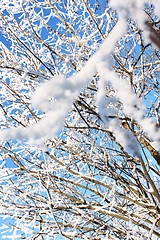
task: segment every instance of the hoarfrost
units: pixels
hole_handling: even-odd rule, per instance
[[[117,99],[119,99],[123,105],[123,112],[138,122],[140,126],[143,126],[144,131],[150,135],[148,136],[159,142],[160,130],[157,130],[155,123],[151,120],[143,118],[143,112],[144,106],[142,101],[132,92],[131,88],[125,80],[119,78],[112,70],[111,57],[110,57],[116,43],[121,36],[126,32],[127,26],[126,20],[130,17],[132,17],[143,27],[147,17],[144,15],[143,6],[146,1],[130,1],[126,0],[122,2],[115,0],[111,0],[110,6],[118,10],[119,18],[118,22],[114,28],[114,29],[104,41],[99,49],[87,62],[80,72],[67,79],[62,76],[55,77],[39,86],[33,95],[32,100],[33,106],[38,108],[43,111],[47,112],[46,117],[42,118],[38,123],[26,129],[22,128],[6,130],[1,132],[3,141],[8,138],[27,139],[36,144],[40,145],[50,137],[55,137],[57,133],[61,128],[72,103],[78,95],[78,92],[89,83],[93,75],[98,72],[100,76],[99,89],[97,95],[97,105],[101,116],[107,127],[111,126],[108,120],[109,115],[116,116],[117,111],[114,108],[109,106],[109,100],[114,105],[117,100],[114,98],[107,99],[105,95],[105,87],[108,82],[110,82],[115,90]],[[111,121],[111,125],[116,138],[124,144],[124,148],[132,153],[132,154],[139,155],[135,136],[127,130],[122,129],[119,125],[119,122],[115,122]]]

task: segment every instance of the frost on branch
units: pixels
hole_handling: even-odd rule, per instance
[[[57,133],[61,128],[67,114],[71,107],[72,102],[76,99],[78,93],[85,85],[89,83],[92,77],[97,71],[100,77],[99,89],[97,95],[97,102],[100,113],[104,122],[108,121],[109,125],[106,122],[106,126],[110,126],[110,121],[107,115],[117,115],[114,109],[106,107],[109,103],[105,99],[105,85],[110,82],[114,89],[116,96],[123,106],[123,113],[137,121],[140,126],[143,126],[144,132],[148,134],[153,139],[159,142],[160,131],[152,120],[145,119],[143,112],[144,109],[142,101],[132,92],[131,88],[125,80],[119,78],[112,70],[111,60],[110,56],[114,49],[116,42],[123,36],[126,31],[127,27],[126,23],[128,18],[131,17],[136,20],[140,27],[145,28],[146,16],[143,10],[144,1],[124,1],[122,2],[111,0],[110,5],[118,10],[119,18],[118,22],[114,28],[114,29],[104,41],[99,49],[87,62],[80,72],[67,79],[60,75],[57,77],[53,77],[51,80],[47,81],[40,86],[33,95],[32,100],[33,106],[41,110],[46,112],[46,116],[36,124],[26,129],[20,128],[12,130],[7,130],[2,133],[2,139],[13,138],[22,139],[24,138],[29,139],[37,144],[40,144],[51,137],[55,137]],[[121,130],[124,140],[124,148],[129,151],[133,152],[138,156],[138,152],[137,141],[133,133],[128,134],[128,130],[123,130],[120,127],[120,123],[117,119],[117,126],[114,120],[114,128],[112,127],[113,132],[118,140],[119,138],[119,133]],[[110,98],[111,104],[115,104],[115,100]],[[134,142],[132,151],[130,147],[132,142]],[[160,148],[156,149],[160,151]],[[104,103],[106,106],[105,110]]]
[[[1,159],[0,166],[0,215],[5,223],[9,217],[9,223],[2,225],[3,237],[7,238],[7,233],[13,229],[13,238],[24,239],[62,239],[66,238],[91,240],[96,239],[132,239],[136,240],[149,239],[159,240],[160,214],[159,177],[158,162],[160,165],[159,142],[160,106],[159,97],[159,52],[153,49],[148,37],[144,39],[145,27],[144,21],[148,20],[156,31],[159,27],[159,21],[154,13],[156,9],[151,5],[145,5],[146,15],[138,20],[143,7],[142,1],[110,1],[111,6],[118,11],[113,11],[105,0],[71,1],[41,0],[24,1],[14,0],[12,1],[1,1],[0,33],[8,39],[7,44],[0,44],[0,113],[1,139],[14,138],[1,143],[0,148]],[[19,140],[25,139],[33,144],[25,143]],[[48,149],[41,148],[44,142]],[[4,228],[9,224],[9,229]]]

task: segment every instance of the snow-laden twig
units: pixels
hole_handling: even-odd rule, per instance
[[[127,18],[134,17],[142,27],[144,26],[145,16],[143,10],[144,1],[125,1],[121,2],[113,0],[111,2],[111,6],[116,8],[119,14],[119,18],[118,22],[111,33],[109,35],[104,41],[98,51],[91,57],[79,73],[77,73],[67,79],[62,76],[54,77],[50,80],[40,85],[40,86],[33,95],[32,100],[33,106],[47,112],[46,116],[37,123],[28,128],[21,128],[5,130],[1,132],[1,139],[5,140],[9,138],[26,139],[38,145],[42,143],[51,137],[55,137],[57,133],[61,128],[67,114],[70,109],[71,105],[78,95],[80,90],[84,88],[91,80],[93,75],[98,72],[100,76],[99,89],[97,95],[97,105],[103,120],[107,124],[108,119],[107,114],[117,114],[113,108],[108,108],[104,104],[108,104],[105,95],[105,86],[109,81],[115,89],[117,98],[123,103],[123,112],[127,115],[136,120],[140,126],[142,126],[144,130],[149,136],[159,142],[160,131],[152,120],[143,117],[143,102],[132,92],[131,88],[125,80],[119,78],[112,70],[111,58],[110,56],[114,49],[116,42],[125,34],[127,27]],[[121,141],[125,149],[135,155],[139,155],[138,145],[135,138],[134,134],[121,128],[119,122],[114,120],[115,121],[110,121],[109,126],[112,127],[113,132],[117,138]],[[114,104],[115,99],[110,99]],[[138,16],[141,12],[141,17]],[[133,16],[133,10],[135,13]],[[120,136],[120,131],[121,133],[121,139]]]

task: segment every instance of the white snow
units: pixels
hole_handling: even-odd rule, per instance
[[[114,49],[116,42],[125,34],[127,27],[127,19],[131,17],[136,20],[141,27],[144,27],[144,23],[147,17],[144,15],[143,6],[146,1],[134,0],[126,0],[122,1],[116,0],[111,0],[110,6],[118,10],[119,19],[116,25],[110,34],[104,41],[99,49],[88,61],[79,73],[77,73],[67,79],[63,76],[54,77],[39,86],[33,95],[32,99],[32,103],[34,107],[46,112],[47,112],[46,116],[37,123],[28,128],[20,128],[1,131],[2,140],[5,140],[9,138],[23,139],[25,138],[38,145],[42,144],[46,140],[51,137],[55,137],[57,133],[61,128],[72,103],[78,95],[79,91],[89,83],[96,72],[98,72],[100,77],[99,88],[96,98],[98,108],[101,116],[107,127],[112,127],[113,132],[118,140],[124,145],[124,148],[133,154],[138,155],[138,145],[134,135],[127,130],[120,127],[120,121],[109,121],[108,116],[112,115],[116,116],[117,112],[113,106],[109,106],[110,102],[114,105],[119,99],[123,105],[123,112],[130,117],[135,119],[148,135],[149,136],[159,142],[160,130],[156,129],[155,124],[152,120],[143,118],[143,114],[144,104],[132,91],[130,86],[124,79],[120,79],[112,70],[111,55]],[[106,98],[105,87],[108,82],[111,83],[116,92],[116,98],[113,97],[109,99]],[[156,1],[156,6],[158,6],[158,1]]]

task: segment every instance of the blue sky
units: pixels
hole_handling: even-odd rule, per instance
[[[0,31],[0,39],[9,49],[10,45],[10,43],[11,42],[7,41],[6,40],[2,35]],[[52,22],[52,26],[54,29],[57,25],[57,21],[55,21],[52,19],[49,21]],[[8,166],[9,167],[14,167],[9,160],[9,158],[7,162]],[[46,34],[45,30],[43,33],[42,31],[42,35],[44,38],[45,40]],[[2,218],[0,221],[0,223],[1,225],[4,221]],[[149,158],[153,159],[149,156],[148,154]],[[137,49],[138,51],[140,50],[138,49]],[[47,15],[47,10],[46,13]],[[83,34],[82,32],[81,34]],[[97,141],[99,141],[98,139]],[[58,240],[58,238],[56,239]],[[2,238],[2,235],[1,236]]]

